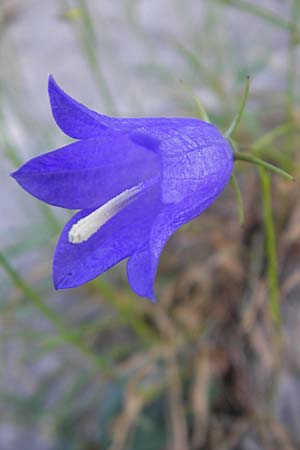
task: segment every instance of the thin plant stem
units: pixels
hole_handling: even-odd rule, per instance
[[[296,181],[294,177],[284,170],[250,154],[243,153],[238,151],[234,153],[234,159],[237,161],[242,161],[249,162],[269,170],[282,176],[292,181]]]
[[[226,99],[226,93],[223,86],[218,77],[215,76],[212,72],[208,70],[206,66],[201,62],[199,58],[191,49],[184,46],[178,41],[174,39],[171,39],[171,43],[180,55],[182,55],[192,68],[193,67],[201,76],[201,77],[214,92],[222,99]]]
[[[223,135],[227,138],[233,137],[237,129],[242,117],[245,107],[249,93],[250,87],[250,79],[249,75],[246,79],[246,81],[243,95],[242,97],[240,106],[238,112],[234,118],[228,129]]]
[[[204,107],[199,98],[195,95],[194,94],[193,98],[195,102],[198,112],[200,118],[204,121],[210,123],[211,121],[208,114],[207,113]]]
[[[268,309],[274,328],[274,333],[272,336],[273,351],[274,359],[274,367],[273,376],[270,382],[269,391],[270,397],[269,399],[271,408],[273,411],[278,391],[278,385],[282,362],[282,340],[281,325],[282,319],[281,314],[279,277],[278,260],[275,227],[272,210],[271,197],[271,177],[263,167],[259,167],[259,171],[262,189],[262,201],[264,220],[265,246],[267,261],[268,300]]]
[[[237,179],[234,173],[232,173],[231,178],[230,180],[236,195],[237,205],[238,214],[239,220],[239,222],[242,226],[244,223],[244,207],[243,200],[240,189],[238,184]]]
[[[12,144],[3,126],[2,127],[3,115],[0,109],[0,117],[1,127],[0,142],[2,145],[4,153],[7,158],[10,162],[14,169],[22,165],[22,161],[18,153],[16,148]],[[48,205],[39,203],[39,207],[45,219],[51,230],[55,234],[57,234],[61,227],[58,220]]]
[[[263,135],[262,137],[258,139],[252,144],[251,149],[256,152],[268,147],[277,139],[295,130],[295,126],[293,123],[287,122],[276,127],[271,130]]]
[[[289,119],[294,123],[294,113],[296,98],[296,92],[298,79],[297,66],[297,48],[300,42],[299,36],[296,32],[297,26],[299,22],[300,16],[300,0],[294,0],[292,5],[291,12],[291,19],[293,27],[290,31],[289,44],[288,53],[287,76],[287,84],[288,88],[287,97],[287,111]]]
[[[288,60],[287,69],[288,71],[287,75],[288,85],[287,106],[289,118],[293,120],[293,115],[296,95],[296,91],[298,78],[297,69],[297,47],[300,43],[293,29],[290,33],[288,55]],[[299,0],[294,0],[291,11],[291,20],[295,28],[299,22],[300,14],[300,4]]]
[[[166,362],[167,368],[167,382],[168,386],[169,408],[169,415],[172,432],[172,448],[175,450],[188,450],[189,448],[187,424],[183,406],[181,381],[179,369],[175,354],[171,354]]]
[[[198,96],[197,97],[190,85],[182,81],[182,83],[185,88],[194,100],[197,110],[199,118],[206,122],[210,123],[211,121],[208,114]]]
[[[53,310],[45,303],[35,290],[33,290],[12,266],[3,254],[0,252],[0,264],[16,287],[18,287],[26,299],[31,302],[34,307],[50,322],[57,331],[62,339],[62,342],[69,343],[86,356],[90,358],[96,365],[100,367],[104,374],[108,375],[112,375],[111,370],[106,360],[90,351],[90,350],[81,339],[80,335],[73,330],[70,330],[61,319],[60,315]]]
[[[139,337],[141,339],[146,343],[159,342],[159,337],[153,330],[145,321],[142,316],[142,314],[138,311],[136,306],[132,298],[123,293],[118,293],[107,283],[101,280],[97,279],[93,283],[93,285],[104,299],[118,312],[119,316],[119,320],[132,328]]]
[[[24,295],[42,314],[45,318],[53,324],[55,328],[61,330],[63,326],[62,327],[62,322],[58,314],[49,308],[42,300],[39,296],[22,278],[18,273],[10,264],[4,255],[0,253],[0,264],[15,285],[22,291]]]
[[[269,10],[265,8],[243,0],[220,0],[224,5],[229,5],[246,12],[261,18],[278,27],[292,31],[295,31],[295,27],[294,23],[283,19],[275,14],[274,14]]]
[[[87,5],[86,0],[77,0],[78,7],[80,8],[82,14],[83,34],[83,43],[84,51],[91,69],[91,71],[99,87],[102,96],[105,102],[109,113],[113,114],[116,113],[116,107],[112,93],[100,66],[99,62],[99,58],[96,53],[97,43],[97,35],[95,31],[94,27]]]
[[[269,289],[269,304],[271,316],[274,324],[280,330],[281,322],[280,299],[278,264],[276,240],[275,230],[271,202],[271,187],[270,176],[264,168],[260,167],[259,170],[262,188],[263,211],[264,215],[264,224],[266,244],[267,262],[267,273]]]

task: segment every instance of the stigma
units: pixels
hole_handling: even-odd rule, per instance
[[[133,201],[140,192],[144,190],[144,183],[141,183],[131,188],[125,190],[94,211],[92,213],[81,219],[70,228],[68,235],[68,239],[71,244],[79,244],[89,239],[93,235],[109,220]]]

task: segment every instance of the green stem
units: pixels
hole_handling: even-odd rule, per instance
[[[299,44],[299,36],[296,32],[299,21],[300,15],[300,4],[299,0],[294,0],[291,10],[291,21],[293,25],[293,29],[290,30],[289,47],[288,51],[287,78],[288,91],[287,96],[287,111],[289,119],[294,123],[294,113],[296,98],[296,93],[298,76],[297,69],[297,47]]]
[[[107,81],[101,69],[96,51],[97,37],[91,17],[87,7],[86,0],[77,0],[77,3],[82,13],[83,31],[83,45],[85,53],[93,75],[94,76],[99,87],[109,113],[113,114],[116,113],[116,107],[114,99]]]
[[[224,136],[228,138],[233,137],[241,120],[244,110],[249,93],[250,85],[250,77],[248,76],[246,80],[246,82],[245,87],[240,106],[239,110],[237,114],[234,118],[228,129],[224,134]]]
[[[277,257],[276,239],[271,202],[271,190],[270,175],[264,170],[266,169],[260,167],[259,170],[262,186],[262,193],[264,217],[264,224],[266,244],[267,260],[268,258],[267,267],[267,272],[270,295],[269,305],[272,319],[276,327],[280,329],[281,322],[280,299],[279,281]]]
[[[0,143],[3,149],[5,155],[11,163],[14,168],[16,168],[22,164],[22,161],[17,151],[17,150],[11,142],[4,127],[2,125],[3,119],[3,115],[0,109]],[[48,205],[44,204],[40,204],[40,208],[44,217],[45,217],[47,223],[50,227],[54,234],[57,234],[61,227],[58,220]]]
[[[243,201],[241,193],[237,180],[236,175],[235,177],[234,172],[231,176],[231,183],[234,189],[236,195],[238,212],[239,220],[239,222],[242,226],[244,223],[244,208]]]
[[[211,121],[208,114],[207,113],[204,107],[199,98],[195,95],[193,95],[193,98],[197,107],[199,117],[204,121],[210,123]]]
[[[280,175],[281,175],[290,180],[295,181],[295,178],[284,170],[275,166],[252,155],[243,153],[238,151],[234,153],[234,160],[237,161],[242,161],[249,162],[269,170]]]
[[[182,55],[185,59],[200,75],[202,79],[204,79],[207,84],[213,91],[217,93],[220,98],[225,99],[226,97],[226,93],[223,86],[218,77],[215,76],[212,72],[208,70],[206,65],[201,62],[197,54],[196,54],[190,49],[183,46],[180,42],[175,39],[171,39],[171,43],[178,52],[178,53]]]
[[[267,9],[257,5],[255,5],[247,1],[235,0],[219,0],[224,4],[232,6],[256,16],[260,17],[266,20],[276,26],[282,28],[295,31],[295,26],[291,21],[287,21],[276,15]]]
[[[189,85],[184,82],[182,82],[182,83],[185,88],[189,93],[192,97],[196,105],[198,113],[199,118],[209,123],[211,122],[209,116],[200,100],[196,95],[190,85]]]
[[[11,265],[3,254],[0,252],[0,264],[12,281],[23,293],[26,299],[30,301],[40,312],[54,327],[58,332],[63,342],[66,342],[77,348],[83,354],[93,360],[96,365],[101,368],[104,374],[112,376],[112,372],[106,360],[95,354],[81,341],[80,335],[73,330],[67,328],[61,319],[60,315],[47,306],[41,298],[26,282]]]
[[[159,337],[146,322],[142,313],[138,310],[133,298],[129,297],[124,293],[121,294],[116,292],[109,284],[102,280],[96,279],[93,284],[104,300],[108,302],[118,313],[119,320],[132,328],[142,341],[143,340],[146,344],[160,341]]]
[[[3,254],[0,253],[0,264],[16,286],[22,291],[24,295],[42,314],[45,317],[53,324],[55,328],[61,331],[63,327],[62,322],[58,314],[49,308],[42,300],[39,296],[21,277],[17,272],[10,264]]]
[[[259,151],[263,149],[264,148],[268,147],[277,139],[295,130],[295,125],[289,122],[280,125],[274,128],[255,141],[251,147],[254,151]]]
[[[299,41],[299,37],[297,37],[295,31],[291,30],[290,33],[288,50],[287,73],[287,95],[286,97],[287,101],[286,105],[288,120],[297,128],[296,119],[296,103],[297,93],[298,73],[297,54]],[[296,26],[299,22],[300,14],[300,4],[299,0],[294,0],[291,10],[291,19],[292,23]],[[296,144],[295,137],[291,132],[288,139],[288,146],[290,151],[292,151]]]

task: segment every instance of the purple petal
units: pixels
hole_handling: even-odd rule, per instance
[[[82,211],[76,214],[65,227],[59,240],[55,253],[53,267],[53,274],[54,284],[57,289],[76,287],[85,283],[101,274],[120,261],[135,252],[142,244],[148,240],[152,223],[161,208],[160,197],[160,189],[158,184],[143,193],[136,201],[132,203],[117,214],[105,224],[92,236],[86,241],[79,244],[73,244],[68,241],[68,233],[73,224],[91,212],[91,210]]]
[[[156,174],[158,170],[158,156],[134,143],[128,135],[110,130],[106,130],[99,137],[73,143],[59,149],[34,158],[25,164],[12,175],[23,188],[36,197],[50,204],[71,209],[77,209],[92,208],[105,202],[125,189],[133,186]]]
[[[152,135],[158,139],[162,139],[171,127],[177,129],[183,126],[195,125],[201,123],[199,119],[181,118],[166,118],[162,117],[152,118],[114,118],[103,115],[89,109],[71,97],[60,88],[52,76],[50,76],[48,87],[50,102],[53,115],[58,126],[68,135],[76,139],[84,139],[98,136],[104,129],[109,128],[122,131],[135,131]]]
[[[75,100],[63,91],[57,84],[52,76],[50,76],[48,86],[49,97],[53,115],[57,124],[64,133],[76,139],[83,139],[98,136],[103,130],[109,126],[111,120],[110,118],[99,114],[89,109]]]
[[[160,254],[157,259],[153,258],[152,257],[148,244],[134,252],[127,262],[127,273],[128,281],[130,285],[132,290],[138,295],[149,299],[153,302],[157,301],[154,290],[154,283],[156,272],[157,272],[158,262]]]
[[[187,197],[179,203],[166,205],[158,215],[153,224],[147,245],[144,245],[133,254],[129,260],[127,266],[127,273],[129,282],[134,292],[138,295],[150,298],[151,300],[155,301],[155,295],[153,286],[156,273],[161,252],[165,244],[170,237],[179,227],[193,219],[212,204],[224,188],[231,173],[226,172],[226,176],[219,173],[220,178],[222,178],[222,182],[213,177],[210,182],[206,181],[200,189],[195,193]]]
[[[160,153],[162,161],[162,198],[165,203],[175,203],[196,192],[200,189],[201,192],[209,191],[211,186],[220,185],[221,189],[227,182],[233,167],[233,156],[231,148],[229,144],[220,133],[215,126],[203,122],[196,125],[183,127],[179,130],[175,128],[169,130],[169,136],[164,139],[160,145]]]

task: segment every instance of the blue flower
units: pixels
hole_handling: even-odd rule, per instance
[[[160,254],[166,242],[177,229],[197,216],[211,204],[222,192],[230,177],[233,167],[233,154],[230,146],[214,125],[194,118],[113,118],[96,113],[74,100],[59,88],[51,76],[49,82],[49,93],[52,112],[58,126],[68,135],[78,141],[34,158],[26,163],[12,175],[23,188],[35,197],[54,206],[80,210],[67,224],[62,232],[54,255],[53,272],[54,285],[58,289],[77,287],[98,276],[123,259],[128,258],[127,269],[128,280],[135,293],[155,301],[153,285]]]

